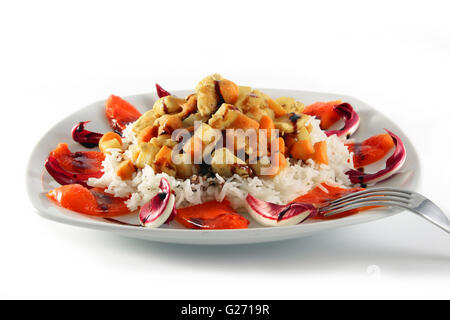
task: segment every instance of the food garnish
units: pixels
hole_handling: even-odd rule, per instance
[[[341,119],[341,115],[339,115],[335,109],[335,107],[341,104],[340,99],[339,101],[321,102],[317,102],[305,107],[302,113],[309,115],[314,116],[320,120],[320,128],[327,131],[330,127]]]
[[[103,173],[99,171],[99,172],[87,174],[70,172],[62,168],[56,158],[52,156],[49,156],[46,161],[44,165],[47,171],[58,183],[62,185],[73,184],[79,184],[88,188],[87,181],[90,178],[97,178],[102,177]]]
[[[346,195],[352,193],[364,190],[364,188],[357,187],[355,188],[344,188],[331,185],[326,183],[322,183],[321,185],[314,188],[307,193],[303,195],[298,197],[291,202],[308,203],[312,204],[318,208],[325,206],[330,202]],[[324,216],[321,212],[310,218],[315,219],[328,220],[341,218],[358,213],[359,212],[370,209],[375,207],[366,207],[346,211],[345,212],[330,216]]]
[[[177,214],[175,220],[187,228],[196,229],[243,229],[248,228],[249,221],[241,215],[234,211],[231,207],[228,200],[224,199],[222,202],[214,201],[209,201],[204,203],[183,208],[177,210]]]
[[[367,139],[362,142],[357,142],[345,143],[351,153],[353,151],[353,160],[355,168],[361,168],[380,160],[388,154],[391,149],[395,146],[394,141],[390,135],[386,133],[387,134],[382,134],[373,136]]]
[[[165,97],[166,96],[170,96],[171,94],[167,91],[163,89],[160,85],[156,83],[155,85],[158,97],[161,98]]]
[[[102,168],[102,162],[105,158],[104,153],[92,151],[82,152],[71,152],[66,144],[62,143],[54,150],[50,154],[45,163],[45,167],[50,175],[59,183],[62,185],[77,183],[87,187],[86,181],[90,178],[98,178],[103,175]]]
[[[246,200],[248,207],[248,211],[252,217],[254,219],[263,226],[285,226],[298,224],[304,221],[308,218],[313,217],[317,214],[317,209],[312,204],[295,202],[285,205],[281,205],[272,203],[258,199],[249,194],[248,193]]]
[[[125,100],[115,95],[111,95],[108,99],[105,104],[105,108],[106,116],[109,122],[111,128],[115,131],[121,133],[125,129],[128,124],[136,121],[142,114],[131,104]]]
[[[342,103],[332,108],[342,119],[345,123],[343,128],[339,130],[330,130],[325,132],[327,136],[331,136],[331,135],[335,134],[340,137],[344,136],[348,139],[352,135],[353,135],[358,128],[360,123],[360,118],[357,113],[349,103]]]
[[[395,146],[395,150],[391,157],[387,159],[385,168],[375,173],[365,173],[358,170],[350,170],[346,173],[349,177],[352,183],[357,184],[373,184],[385,180],[390,177],[394,174],[401,168],[404,163],[406,159],[406,151],[403,143],[400,138],[391,132],[389,130],[385,129],[392,138]]]
[[[100,188],[95,188],[89,189],[79,184],[68,184],[54,189],[47,193],[47,197],[62,207],[70,210],[89,215],[101,217],[112,217],[124,215],[130,213],[130,211],[124,202],[128,199],[115,197],[111,194],[104,192],[104,190]]]
[[[160,190],[156,196],[155,196],[140,209],[139,215],[139,219],[141,223],[144,227],[153,228],[157,228],[169,220],[172,220],[176,214],[175,203],[175,196],[171,192],[170,184],[166,178],[161,178],[159,186]]]
[[[73,140],[88,148],[93,148],[97,146],[99,142],[103,135],[103,134],[90,131],[85,129],[85,125],[91,121],[83,121],[85,122],[80,122],[72,128],[72,136]]]

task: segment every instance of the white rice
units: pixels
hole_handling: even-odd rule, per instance
[[[272,179],[267,179],[255,177],[243,178],[237,175],[228,178],[224,178],[218,175],[207,179],[200,177],[190,180],[177,179],[164,173],[155,174],[152,168],[148,165],[137,172],[132,180],[123,181],[116,174],[117,168],[123,158],[120,150],[111,150],[111,154],[107,155],[103,163],[105,173],[100,179],[91,178],[87,183],[92,186],[106,188],[106,191],[118,197],[124,197],[131,196],[127,203],[128,208],[133,211],[138,209],[158,193],[160,177],[167,178],[176,195],[176,207],[182,207],[197,204],[214,199],[220,201],[227,197],[234,209],[238,210],[245,207],[245,197],[249,193],[262,200],[280,204],[284,204],[305,193],[324,182],[334,185],[344,187],[350,186],[350,182],[345,172],[353,168],[352,156],[341,140],[336,136],[327,137],[319,127],[320,121],[312,118],[310,122],[313,127],[311,134],[312,143],[326,140],[329,165],[316,165],[312,159],[305,162],[299,161],[295,163],[290,159],[290,165]],[[125,148],[132,144],[136,143],[136,138],[129,125],[124,132],[124,144]]]

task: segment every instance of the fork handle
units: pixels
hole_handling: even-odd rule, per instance
[[[430,200],[422,196],[422,200],[413,207],[415,208],[410,208],[410,210],[434,224],[450,234],[450,222],[447,217],[440,208],[436,205]]]

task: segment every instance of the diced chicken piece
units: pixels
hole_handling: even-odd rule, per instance
[[[218,94],[217,85],[218,87],[218,81],[222,80],[222,76],[218,74],[214,74],[205,78],[198,83],[196,87],[197,97],[197,107],[199,112],[202,116],[206,116],[212,114],[217,108],[220,98]]]
[[[276,116],[273,110],[269,108],[269,97],[265,94],[260,91],[255,89],[248,91],[248,87],[240,87],[240,93],[237,101],[236,106],[241,109],[243,113],[259,122],[262,116],[267,115],[273,119]]]
[[[184,119],[182,123],[184,128],[194,127],[196,121],[204,122],[208,121],[209,117],[210,116],[203,116],[199,113],[197,112],[191,114],[185,119]]]
[[[197,94],[192,94],[187,97],[186,98],[186,102],[181,105],[182,110],[181,112],[177,114],[183,120],[190,116],[192,114],[197,111],[197,100],[198,102]]]
[[[302,114],[290,113],[280,117],[279,117],[274,120],[274,124],[276,129],[280,130],[280,132],[284,134],[289,133],[293,133],[293,132],[298,130],[305,125],[309,118],[309,117],[310,116]]]
[[[278,103],[289,113],[295,113],[299,114],[303,111],[305,107],[303,103],[297,101],[293,98],[289,97],[281,97],[274,100]]]
[[[177,145],[177,142],[171,139],[171,136],[168,134],[163,134],[156,137],[154,137],[148,142],[160,148],[164,146],[166,146],[172,148]]]
[[[238,98],[234,105],[240,108],[243,102],[247,97],[248,95],[252,90],[252,88],[248,86],[238,86]]]
[[[230,177],[234,174],[237,174],[241,176],[248,176],[253,174],[249,166],[243,161],[235,156],[228,148],[222,148],[214,151],[211,162],[212,171],[218,174],[223,177]]]
[[[157,117],[167,114],[174,114],[178,113],[182,111],[182,106],[186,101],[185,99],[179,98],[172,96],[165,96],[165,97],[158,99],[155,103],[152,109]]]
[[[150,126],[152,126],[157,117],[154,111],[150,110],[146,112],[133,124],[132,129],[132,131],[137,134],[138,134],[144,129]]]
[[[168,134],[172,134],[174,130],[181,128],[182,126],[182,122],[181,118],[177,115],[172,115],[166,114],[157,119],[154,123],[155,125],[159,126],[158,133],[158,135]]]
[[[250,129],[255,129],[255,130],[259,128],[259,123],[244,114],[236,107],[232,105],[224,103],[217,111],[207,123],[212,127],[219,130],[228,129],[243,129],[244,131]]]

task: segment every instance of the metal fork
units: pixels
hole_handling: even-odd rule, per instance
[[[422,195],[415,192],[385,187],[387,188],[374,188],[361,191],[350,194],[330,202],[326,206],[319,209],[319,212],[326,216],[330,216],[353,209],[371,206],[397,207],[409,210],[428,220],[450,234],[450,221],[440,208],[431,201]]]

